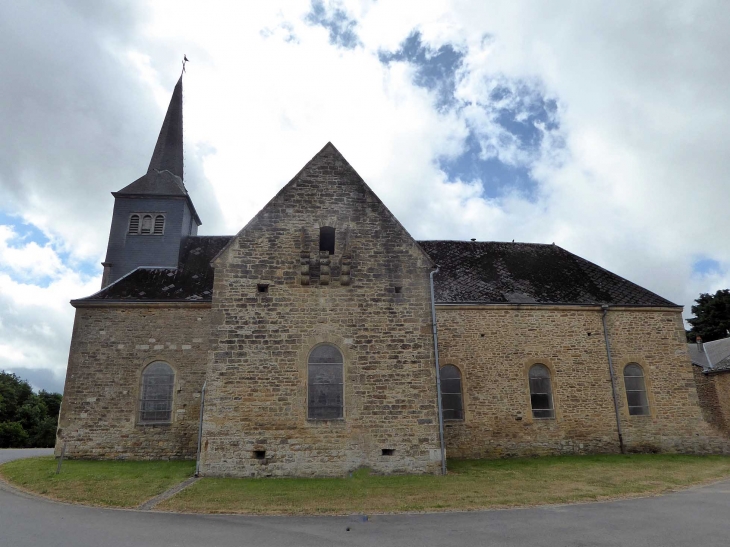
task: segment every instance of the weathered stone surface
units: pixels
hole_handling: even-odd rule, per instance
[[[208,373],[209,396],[205,405],[203,473],[207,475],[257,476],[267,475],[340,476],[363,465],[381,473],[438,472],[440,461],[431,459],[431,451],[439,447],[433,344],[430,331],[429,286],[430,260],[334,148],[321,152],[232,242],[215,263],[215,275],[211,335],[211,355]],[[319,343],[335,344],[344,356],[344,420],[307,420],[307,360],[310,351]],[[335,254],[319,251],[319,235],[322,225],[336,228]],[[257,284],[269,284],[267,293],[257,293]],[[302,256],[309,256],[309,271],[302,267]],[[265,451],[265,459],[256,459],[253,451]],[[394,449],[393,455],[383,456],[382,449]]]
[[[210,309],[203,304],[192,307],[111,306],[77,308],[59,425],[56,453],[67,443],[66,455],[70,457],[110,459],[192,459],[196,456],[200,393],[205,377],[208,343]],[[136,423],[141,373],[146,365],[157,360],[169,363],[176,373],[172,414],[172,422],[168,425],[141,425]]]
[[[693,366],[693,372],[700,403],[705,420],[726,433],[730,433],[730,373],[726,372],[705,374],[700,366]]]
[[[462,372],[466,414],[464,421],[445,422],[447,452],[450,457],[472,458],[571,453],[608,453],[620,451],[608,362],[599,307],[589,308],[549,306],[506,306],[440,306],[438,312],[441,365],[455,364]],[[680,310],[620,309],[609,311],[607,318],[624,440],[627,451],[650,451],[699,453],[728,451],[728,440],[703,420],[694,384],[692,366],[688,360]],[[527,372],[534,363],[544,363],[551,371],[555,411],[555,419],[533,419]],[[651,414],[647,416],[629,416],[623,379],[623,368],[633,361],[644,370]]]

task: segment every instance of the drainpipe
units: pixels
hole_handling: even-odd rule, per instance
[[[437,395],[438,415],[440,442],[442,475],[446,475],[447,471],[446,466],[446,458],[442,406],[441,393],[439,355],[438,348],[437,323],[436,319],[434,285],[434,276],[439,270],[438,264],[435,269],[431,271],[430,276],[431,305],[432,321],[432,328],[434,345],[436,373]]]
[[[625,453],[619,409],[618,402],[616,380],[614,371],[610,346],[608,329],[606,319],[609,307],[608,305],[602,305],[602,321],[606,348],[608,360],[614,406],[621,454]]]
[[[205,394],[207,379],[203,385],[201,392],[200,414],[199,417],[199,428],[197,448],[196,468],[194,476],[199,477],[200,467],[201,443],[202,439],[203,417]]]

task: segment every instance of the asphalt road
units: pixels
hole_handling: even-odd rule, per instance
[[[602,503],[482,512],[387,516],[373,516],[367,521],[357,517],[272,517],[204,516],[101,509],[68,505],[20,495],[0,487],[0,547],[55,546],[91,547],[152,546],[315,546],[319,547],[347,545],[388,547],[463,546],[685,546],[728,546],[730,540],[730,481],[660,497]],[[0,450],[0,462],[21,457],[50,453],[50,450]]]

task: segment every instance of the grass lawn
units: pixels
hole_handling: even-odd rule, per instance
[[[93,505],[120,507],[135,507],[194,474],[195,462],[187,461],[146,462],[126,461],[94,461],[64,460],[60,475],[55,474],[57,464],[53,456],[12,461],[0,466],[0,476],[12,483],[25,489],[63,501]]]
[[[284,514],[336,514],[463,510],[596,500],[662,493],[690,485],[730,477],[730,457],[715,456],[648,455],[575,456],[494,460],[450,461],[448,476],[376,476],[362,469],[349,478],[311,479],[239,479],[205,478],[156,507],[160,510],[209,513]],[[64,461],[61,475],[55,475],[56,464],[52,456],[10,462],[0,467],[0,475],[23,488],[61,500],[87,504],[121,507],[134,507],[191,476],[194,470],[194,462]]]
[[[205,478],[155,508],[159,510],[217,513],[278,514],[336,514],[462,510],[595,500],[661,493],[684,486],[730,477],[730,458],[721,456],[632,455],[628,456],[587,456],[494,460],[450,461],[448,476],[374,476],[362,471],[347,479],[231,479]]]

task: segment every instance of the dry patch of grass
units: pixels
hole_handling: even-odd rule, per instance
[[[117,507],[134,507],[155,496],[193,475],[195,463],[188,461],[162,461],[158,462],[140,461],[98,461],[64,460],[60,474],[56,475],[56,462],[53,456],[18,460],[0,466],[0,475],[9,482],[30,491],[63,501],[93,505]]]
[[[375,476],[362,469],[349,478],[337,479],[227,479],[205,478],[160,505],[156,509],[188,512],[266,514],[336,514],[464,510],[597,500],[655,494],[730,476],[730,458],[721,456],[632,455],[628,456],[588,456],[493,460],[450,461],[448,476]]]

